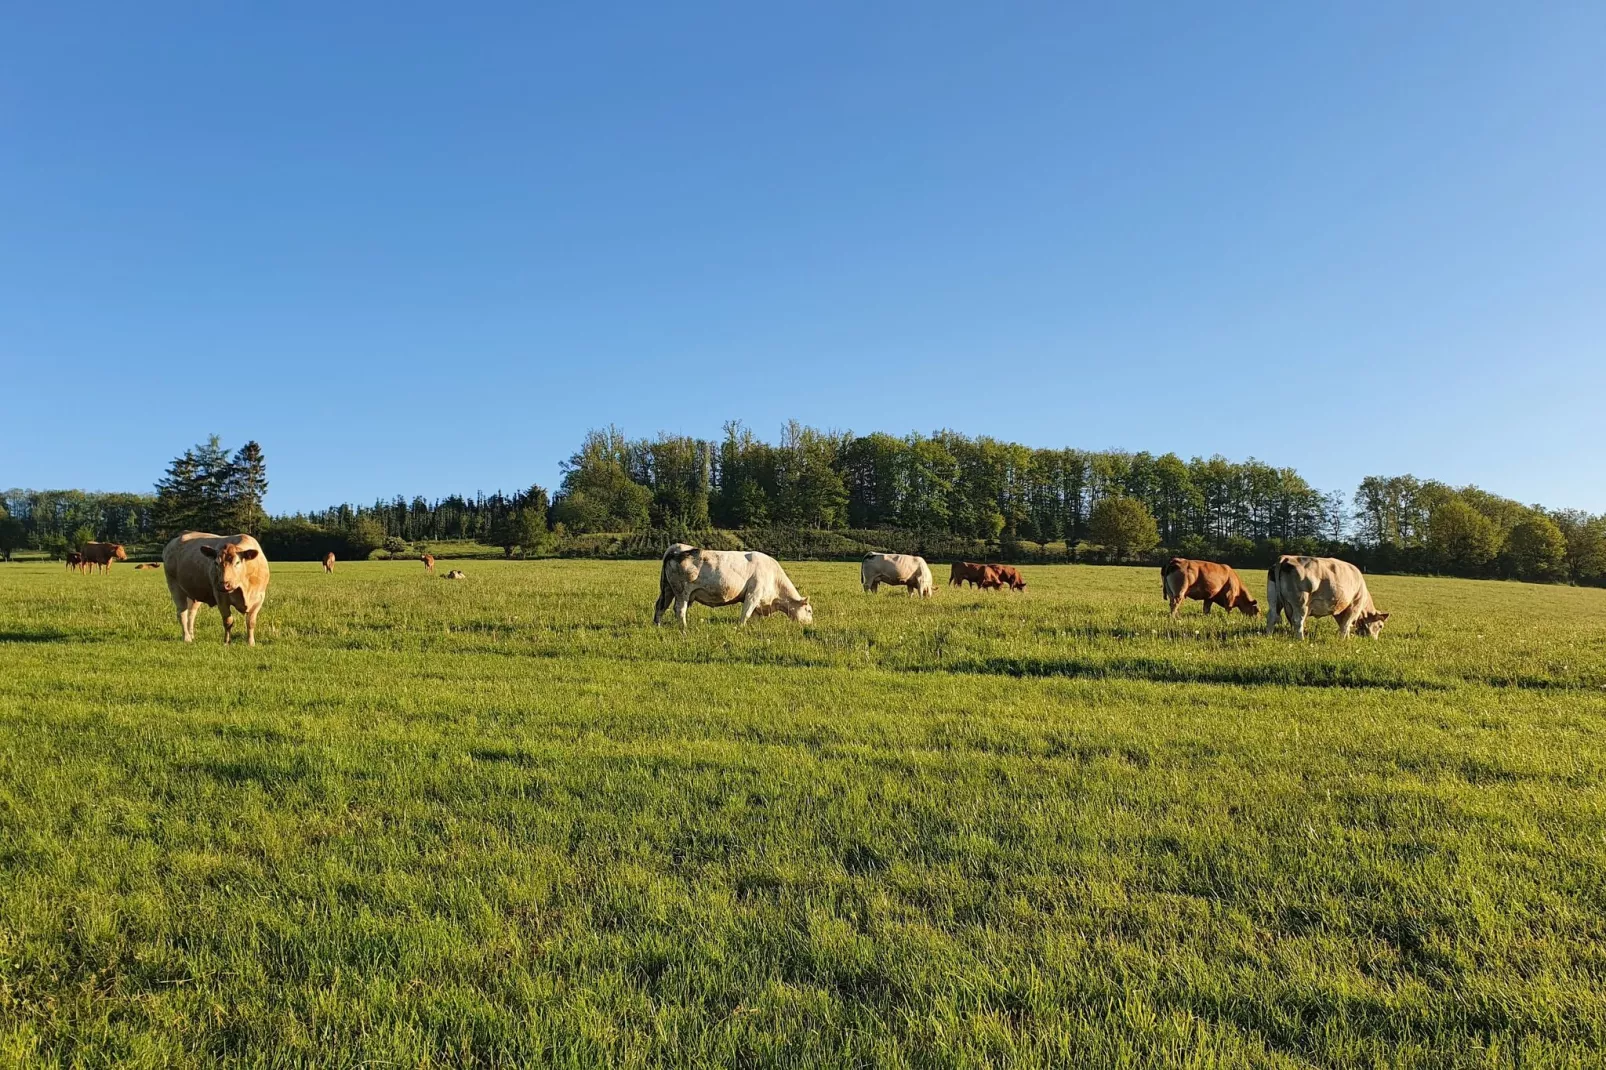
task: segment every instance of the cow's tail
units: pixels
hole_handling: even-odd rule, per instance
[[[653,622],[655,626],[660,623],[663,615],[673,602],[673,594],[669,578],[669,570],[685,556],[695,550],[682,550],[672,546],[666,550],[661,560],[659,596],[655,604]]]

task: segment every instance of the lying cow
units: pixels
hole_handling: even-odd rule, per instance
[[[464,572],[460,570],[454,569],[448,572],[444,578],[448,580],[465,580],[466,576]]]
[[[1203,612],[1208,615],[1213,604],[1218,605],[1225,611],[1236,609],[1251,617],[1259,615],[1259,607],[1234,569],[1225,564],[1179,557],[1174,557],[1162,567],[1162,584],[1164,594],[1169,603],[1171,618],[1175,620],[1183,601],[1188,599],[1203,601]]]
[[[95,567],[97,571],[106,571],[114,561],[127,561],[127,556],[124,545],[104,542],[86,542],[81,549],[84,567],[87,572],[90,567]]]
[[[169,542],[162,553],[168,587],[178,613],[185,643],[193,641],[195,617],[201,604],[216,606],[222,614],[225,645],[232,641],[233,609],[242,610],[246,616],[247,644],[253,646],[256,621],[267,591],[270,577],[268,563],[255,539],[246,533],[227,537],[199,532],[185,532]]]
[[[962,585],[967,582],[983,589],[998,589],[1004,586],[1004,582],[999,573],[997,566],[968,562],[956,562],[951,567],[949,584],[954,585]]]
[[[775,558],[756,551],[726,551],[671,547],[663,557],[662,574],[670,589],[676,615],[684,633],[686,629],[689,606],[694,603],[717,607],[742,603],[740,623],[744,625],[753,617],[779,612],[802,624],[812,624],[813,616],[810,600],[801,595]],[[654,623],[660,623],[661,614],[655,612]]]
[[[336,559],[336,555],[332,552],[327,552],[323,560],[323,566],[326,573],[333,573]]]
[[[861,586],[866,592],[875,593],[881,584],[906,587],[908,594],[919,594],[922,598],[934,595],[934,581],[928,564],[922,557],[912,555],[871,553],[865,555],[861,563]]]
[[[135,570],[157,570],[162,567],[160,563],[139,563],[134,566]]]
[[[1000,583],[1015,591],[1025,591],[1026,584],[1018,569],[1013,566],[1005,565],[996,565],[995,569]]]
[[[1363,574],[1356,566],[1338,559],[1285,555],[1268,571],[1267,608],[1267,634],[1273,633],[1280,615],[1285,616],[1298,637],[1304,638],[1307,621],[1312,618],[1330,616],[1335,617],[1341,638],[1347,638],[1357,625],[1368,638],[1377,638],[1390,614],[1376,611]]]

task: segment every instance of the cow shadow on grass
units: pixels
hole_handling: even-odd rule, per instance
[[[1076,657],[1046,658],[1001,656],[946,662],[935,671],[968,674],[1010,676],[1020,678],[1056,678],[1131,679],[1157,682],[1387,689],[1392,690],[1444,690],[1444,683],[1408,677],[1393,668],[1340,662],[1291,664],[1199,665],[1146,657],[1083,658]]]
[[[0,631],[0,644],[16,644],[85,641],[67,632],[56,629],[42,629],[33,631],[13,630]]]

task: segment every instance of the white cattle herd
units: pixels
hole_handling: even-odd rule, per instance
[[[661,559],[659,593],[652,617],[656,626],[671,608],[684,633],[690,605],[741,606],[740,624],[778,612],[805,626],[813,622],[813,607],[774,558],[761,552],[704,549],[678,542],[668,547]],[[247,643],[254,646],[257,617],[266,596],[270,576],[267,558],[253,536],[184,532],[165,546],[161,562],[185,642],[193,642],[195,617],[202,603],[221,609],[225,644],[231,643],[234,609],[245,613]],[[1267,571],[1266,632],[1269,636],[1283,619],[1302,640],[1312,618],[1334,617],[1341,639],[1355,632],[1377,639],[1390,614],[1377,610],[1359,567],[1335,558],[1283,555]],[[1234,569],[1227,565],[1177,557],[1162,566],[1162,588],[1174,619],[1183,600],[1202,601],[1205,614],[1214,605],[1256,616],[1261,610]],[[932,571],[922,556],[870,552],[860,561],[860,587],[872,595],[883,585],[901,587],[924,600],[937,594]],[[1007,574],[1010,582],[981,583],[981,588],[1024,590],[1026,585],[1015,568],[959,562],[953,565],[954,576]],[[121,545],[92,543],[69,558],[69,568],[90,561],[127,560]],[[447,580],[465,580],[464,572],[450,570]],[[333,554],[324,559],[325,572],[333,572]]]

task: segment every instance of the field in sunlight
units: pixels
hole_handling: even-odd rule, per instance
[[[186,647],[159,571],[84,577],[45,563],[0,566],[0,1062],[62,1066],[351,1065],[791,1066],[1344,1065],[1581,1065],[1606,1046],[1606,591],[1455,580],[1372,578],[1375,600],[1393,615],[1380,641],[1339,641],[1330,619],[1304,644],[1191,603],[1170,623],[1155,569],[1028,567],[1025,595],[944,589],[930,601],[859,591],[856,564],[787,564],[817,614],[806,628],[777,615],[737,629],[735,609],[693,608],[691,634],[650,626],[656,563],[462,561],[466,582],[431,577],[417,563],[277,564],[256,647],[223,648],[217,613],[204,609]]]

